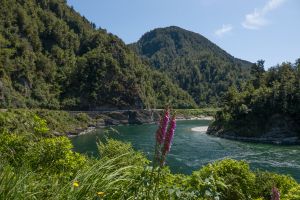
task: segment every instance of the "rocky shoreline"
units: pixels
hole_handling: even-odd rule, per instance
[[[89,124],[87,128],[78,128],[73,131],[67,133],[68,137],[75,137],[81,135],[87,134],[93,131],[98,128],[102,128],[106,127],[122,125],[131,125],[145,124],[149,124],[156,123],[159,119],[159,117],[160,111],[146,110],[139,110],[135,111],[115,111],[103,113],[91,112],[85,112],[90,118],[94,120],[93,122]],[[177,115],[176,119],[179,120],[213,120],[213,116],[198,115],[200,116],[193,116]]]
[[[275,115],[270,117],[268,123],[264,124],[264,127],[252,126],[246,126],[237,128],[225,129],[224,126],[219,123],[214,122],[208,129],[207,134],[218,137],[226,139],[242,141],[247,142],[264,143],[282,145],[300,145],[299,124],[296,123],[288,118],[279,115]],[[245,133],[250,133],[255,133],[255,135],[250,134],[246,135]],[[244,133],[244,135],[241,134]]]
[[[270,137],[247,137],[235,136],[224,134],[220,135],[212,135],[214,136],[226,139],[233,140],[241,141],[245,142],[262,143],[268,144],[285,145],[300,145],[300,138],[295,136],[293,137],[278,138]],[[209,135],[211,135],[210,133]]]

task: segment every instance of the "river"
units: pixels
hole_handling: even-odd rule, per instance
[[[267,170],[283,174],[288,174],[292,176],[300,183],[300,146],[283,146],[263,144],[248,143],[228,140],[207,135],[201,129],[210,123],[206,120],[187,120],[185,121],[178,121],[173,144],[171,151],[167,159],[167,164],[173,173],[180,173],[189,174],[193,171],[198,169],[202,166],[214,161],[226,158],[231,158],[239,160],[246,160],[252,169],[258,169]],[[152,158],[154,145],[155,131],[157,127],[155,124],[146,124],[142,125],[134,125],[118,126],[111,128],[99,129],[89,134],[79,136],[72,139],[75,151],[92,155],[97,156],[97,150],[96,141],[105,137],[117,139],[123,141],[129,142],[133,145],[134,149],[142,151],[150,159]]]

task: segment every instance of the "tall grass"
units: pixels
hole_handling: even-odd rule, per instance
[[[103,198],[108,199],[126,199],[132,195],[127,193],[134,185],[136,176],[133,172],[136,170],[136,166],[131,166],[119,167],[119,160],[128,156],[125,154],[111,159],[95,161],[92,165],[86,167],[78,171],[74,177],[69,180],[60,175],[52,175],[45,173],[38,173],[26,168],[19,169],[17,170],[7,165],[2,164],[0,168],[0,200],[11,199],[51,199],[55,200],[76,199],[99,199]],[[74,185],[75,182],[79,184],[76,188]]]
[[[134,177],[131,172],[135,169],[135,166],[127,166],[119,168],[118,163],[119,159],[127,156],[124,154],[115,158],[103,161],[101,159],[91,166],[84,169],[78,172],[73,180],[66,184],[63,188],[58,191],[57,195],[53,198],[58,200],[63,199],[94,199],[98,197],[105,197],[105,199],[122,199],[126,196],[126,192],[131,186],[134,182]],[[77,182],[79,186],[75,187],[73,186],[74,182]],[[99,192],[102,195],[98,195]]]

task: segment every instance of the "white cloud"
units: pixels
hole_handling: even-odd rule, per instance
[[[224,34],[229,32],[232,31],[233,28],[231,24],[223,24],[221,28],[215,31],[215,35],[219,36],[220,37],[224,35]]]
[[[246,15],[245,18],[244,22],[242,24],[244,28],[251,29],[258,29],[268,24],[268,20],[265,18],[266,14],[267,14],[272,11],[281,6],[286,0],[269,0],[264,6],[262,9],[255,9],[254,12]]]

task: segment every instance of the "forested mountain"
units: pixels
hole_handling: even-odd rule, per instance
[[[243,88],[239,89],[234,87],[230,88],[229,92],[225,95],[223,100],[224,104],[222,111],[218,112],[215,123],[210,128],[210,133],[222,136],[233,136],[252,137],[263,138],[267,140],[291,143],[295,142],[300,143],[300,58],[294,63],[296,64],[286,63],[271,68],[265,72],[263,65],[264,61],[258,61],[258,63],[253,66],[251,71],[254,78],[246,84]]]
[[[0,106],[5,108],[10,107],[26,107],[31,108],[38,107],[56,109],[60,108],[77,109],[92,109],[103,107],[127,108],[132,107],[159,107],[171,102],[175,107],[191,107],[195,106],[193,99],[184,91],[173,84],[171,80],[161,73],[152,69],[146,65],[119,38],[107,32],[103,29],[96,29],[95,25],[80,15],[67,5],[65,0],[0,0]]]
[[[199,34],[191,32],[175,26],[170,27],[155,29],[143,35],[138,42],[129,46],[150,63],[152,67],[166,73],[176,83],[183,89],[190,93],[198,105],[219,104],[219,100],[223,93],[227,91],[230,86],[235,85],[240,86],[242,82],[249,79],[251,63],[243,60],[237,59],[227,53],[204,37]]]

